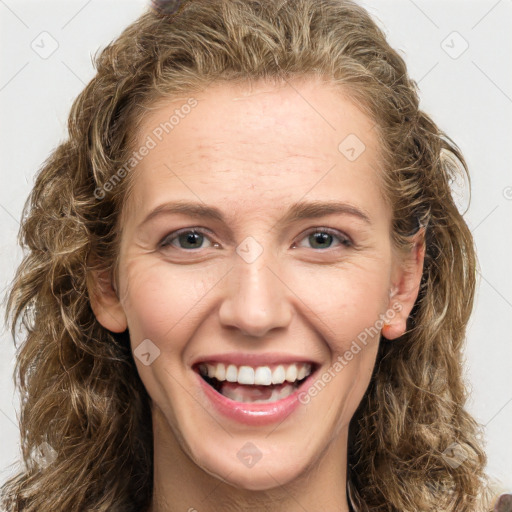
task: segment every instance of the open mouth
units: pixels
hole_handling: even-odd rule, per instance
[[[226,365],[222,363],[200,363],[193,368],[203,379],[210,386],[225,397],[236,402],[249,403],[270,403],[279,401],[291,395],[316,369],[314,363],[299,363],[254,367],[246,366]]]

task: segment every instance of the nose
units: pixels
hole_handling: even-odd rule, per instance
[[[276,269],[275,261],[270,262],[264,251],[256,261],[248,262],[237,256],[235,260],[235,266],[226,277],[228,281],[225,296],[220,307],[219,313],[220,321],[223,327],[239,329],[244,335],[255,337],[262,337],[274,329],[288,327],[294,312],[290,298],[290,291],[283,278]]]

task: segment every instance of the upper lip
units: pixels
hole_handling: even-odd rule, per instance
[[[264,366],[279,364],[308,363],[317,366],[318,363],[306,357],[299,355],[276,353],[253,354],[249,353],[232,352],[221,354],[213,354],[196,358],[192,363],[192,366],[202,363],[223,363],[232,364],[236,366],[240,366],[245,365],[253,367]]]

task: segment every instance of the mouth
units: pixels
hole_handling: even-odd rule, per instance
[[[259,366],[237,365],[218,362],[202,362],[193,366],[194,371],[199,374],[202,379],[218,393],[235,402],[248,403],[273,403],[284,399],[291,395],[307,380],[310,375],[316,371],[316,364],[311,362],[302,362],[287,364],[274,364],[266,366]]]

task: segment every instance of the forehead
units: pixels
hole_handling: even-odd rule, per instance
[[[284,196],[294,190],[299,194],[304,194],[308,185],[319,190],[347,186],[357,180],[362,187],[372,184],[378,187],[380,155],[375,124],[340,89],[318,79],[303,79],[276,85],[263,82],[248,84],[220,83],[200,92],[160,101],[149,109],[137,130],[137,148],[150,142],[151,148],[141,160],[134,171],[132,192],[139,205],[153,204],[172,190],[207,195],[216,191],[235,200],[237,196],[252,188],[264,193]]]

